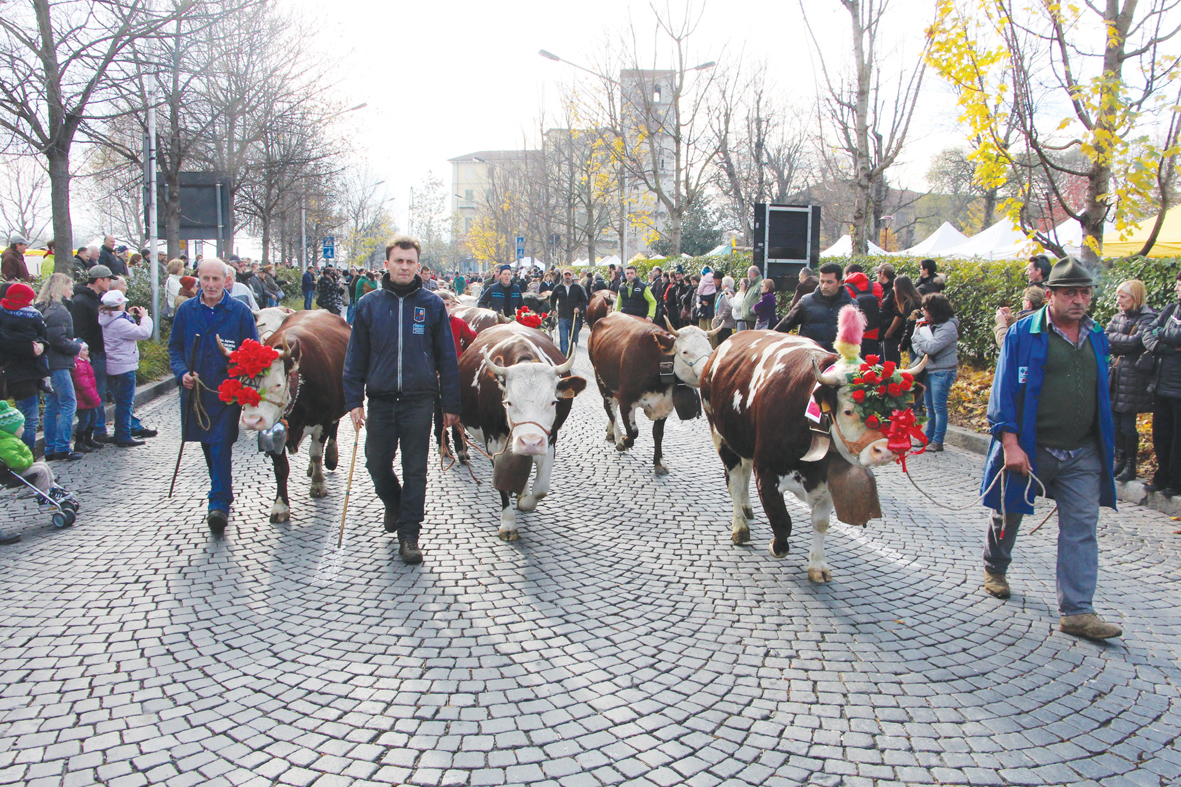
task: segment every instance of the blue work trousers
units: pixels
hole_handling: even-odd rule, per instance
[[[376,493],[387,509],[397,511],[398,539],[417,538],[424,518],[425,492],[434,401],[432,396],[393,400],[369,399],[369,407],[365,448],[367,468],[373,481]],[[393,468],[394,457],[400,445],[401,452],[402,479],[400,484]]]
[[[228,512],[233,499],[231,466],[233,442],[225,442],[201,443],[211,482],[210,491],[208,495],[208,511],[216,510]]]
[[[1074,453],[1068,460],[1062,461],[1041,447],[1036,449],[1036,473],[1058,505],[1057,576],[1057,594],[1060,614],[1064,616],[1094,613],[1093,599],[1097,583],[1098,561],[1097,527],[1102,467],[1098,445],[1091,444]],[[994,573],[1005,574],[1009,566],[1022,515],[1006,513],[1002,536],[1002,516],[995,510],[991,516],[984,556],[985,569]],[[1027,478],[1008,473],[1005,483],[1025,486]],[[1030,500],[1039,489],[1035,481],[1029,494]]]
[[[32,396],[24,399],[14,400],[16,407],[23,415],[25,420],[23,433],[21,438],[28,448],[35,453],[36,436],[39,425],[40,417],[39,411],[40,395],[36,393]]]
[[[304,310],[311,310],[313,306],[313,301],[315,294],[315,290],[303,292],[304,304]]]
[[[47,395],[43,415],[43,429],[46,453],[65,453],[70,451],[73,425],[77,403],[71,373],[69,368],[51,371],[51,379],[54,395]]]

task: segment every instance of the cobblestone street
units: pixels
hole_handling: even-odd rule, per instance
[[[1056,520],[1027,535],[1051,508],[1042,502],[1017,543],[1009,602],[994,600],[980,589],[984,509],[952,513],[929,504],[893,465],[877,472],[885,517],[862,529],[834,523],[826,543],[833,582],[814,586],[805,572],[811,530],[803,506],[788,496],[795,527],[789,556],[777,561],[766,551],[770,533],[756,496],[751,545],[730,543],[731,506],[705,421],[668,422],[664,451],[671,475],[653,476],[651,426],[643,418],[636,448],[621,456],[604,439],[605,416],[582,347],[576,368],[591,381],[561,433],[552,493],[531,514],[518,514],[521,541],[498,540],[499,503],[487,461],[477,457],[478,487],[464,469],[430,469],[422,566],[403,566],[360,456],[342,550],[335,543],[353,444],[353,428],[341,423],[340,466],[328,475],[329,497],[307,498],[307,443],[292,461],[291,523],[267,523],[274,487],[271,465],[245,432],[235,450],[235,506],[224,539],[211,538],[203,522],[207,477],[198,447],[187,448],[174,498],[166,497],[180,436],[176,393],[149,404],[138,415],[162,433],[142,448],[106,450],[56,468],[83,504],[76,527],[60,531],[14,490],[0,498],[4,529],[23,532],[23,542],[0,549],[0,785],[220,785],[740,785],[1039,784],[1170,785],[1181,783],[1181,560],[1170,517],[1134,505],[1101,513],[1098,611],[1124,628],[1124,638],[1104,646],[1058,633],[1054,578]],[[951,505],[967,505],[977,494],[983,457],[953,449],[909,461],[915,480]]]

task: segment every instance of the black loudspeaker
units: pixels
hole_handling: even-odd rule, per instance
[[[755,205],[754,224],[754,244],[753,263],[762,269],[764,276],[772,278],[779,289],[788,288],[794,289],[799,271],[805,266],[816,268],[819,264],[820,205],[769,205],[760,203]]]

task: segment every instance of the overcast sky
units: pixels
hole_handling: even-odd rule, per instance
[[[537,51],[544,48],[574,62],[592,66],[599,48],[630,23],[643,32],[641,39],[652,40],[652,14],[646,1],[600,0],[592,4],[530,0],[418,2],[390,2],[386,0],[282,0],[318,21],[317,46],[329,51],[338,65],[342,107],[367,102],[369,107],[350,114],[348,124],[357,131],[356,146],[388,190],[399,226],[404,225],[408,191],[430,170],[443,179],[450,193],[449,158],[483,149],[518,149],[544,107],[555,110],[560,88],[579,75],[572,67],[541,58]],[[695,63],[744,56],[766,60],[773,80],[786,96],[807,104],[820,88],[798,1],[708,0],[693,43]],[[922,189],[930,155],[961,141],[953,98],[929,71],[924,100],[901,165],[893,175],[895,184]],[[837,0],[805,0],[829,68],[846,60],[849,18]],[[934,15],[931,0],[893,0],[889,40],[912,63],[923,31]]]

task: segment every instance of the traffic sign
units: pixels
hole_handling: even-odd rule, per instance
[[[325,236],[323,239],[323,258],[327,260],[334,258],[334,236]]]
[[[519,260],[523,259],[525,250],[525,240],[524,236],[516,236],[516,259]]]

